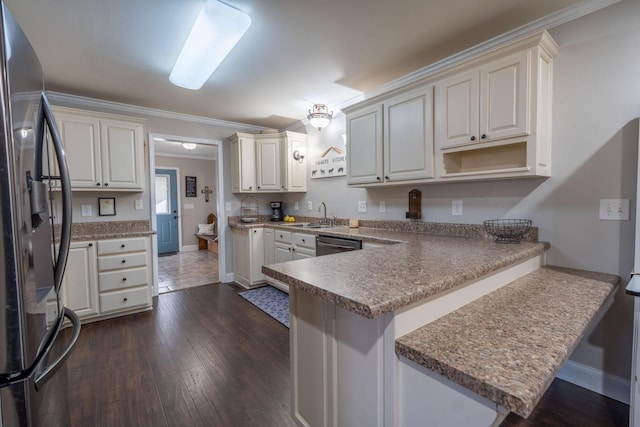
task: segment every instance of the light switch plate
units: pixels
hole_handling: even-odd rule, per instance
[[[225,209],[228,213],[229,212],[232,210],[231,204],[230,202],[226,202],[225,205]]]
[[[190,203],[183,205],[183,209],[188,210],[194,209],[194,204]]]
[[[600,201],[599,214],[599,218],[602,220],[629,220],[630,199],[601,199]]]
[[[380,201],[379,204],[379,212],[381,213],[385,213],[386,211],[386,205],[385,201]]]
[[[299,203],[297,200],[294,204],[294,210],[297,211],[299,210]]]
[[[135,210],[142,210],[143,208],[143,200],[141,199],[136,199],[134,203]]]
[[[308,211],[312,211],[313,209],[313,203],[312,201],[308,201]]]
[[[88,217],[92,216],[92,206],[89,204],[85,204],[81,205],[81,216],[84,217]]]
[[[365,201],[359,201],[358,204],[358,212],[361,213],[366,213],[367,211],[367,202]]]
[[[463,201],[461,200],[453,200],[452,203],[452,213],[450,213],[454,216],[461,216],[463,213]]]

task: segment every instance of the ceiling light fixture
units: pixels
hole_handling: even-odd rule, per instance
[[[313,111],[310,108],[307,118],[312,126],[316,128],[320,131],[324,128],[328,126],[331,120],[333,115],[333,110],[329,114],[327,106],[323,104],[314,104]]]
[[[207,0],[199,14],[189,35],[180,53],[169,78],[173,84],[187,89],[195,90],[200,89],[248,29],[251,24],[251,18],[239,10],[215,0]]]
[[[195,149],[197,145],[194,143],[182,143],[183,148],[187,149],[188,150],[193,150]]]

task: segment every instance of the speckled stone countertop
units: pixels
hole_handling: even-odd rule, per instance
[[[97,240],[146,236],[155,234],[155,231],[151,230],[149,220],[137,220],[133,221],[112,221],[100,222],[72,223],[71,241],[76,241]]]
[[[619,281],[619,276],[553,267],[543,267],[396,340],[396,353],[411,360],[524,417],[530,414],[597,314],[614,291]]]
[[[403,242],[387,246],[263,266],[263,273],[288,285],[304,291],[368,318],[375,318],[429,297],[539,255],[548,249],[549,245],[545,243],[529,242],[508,245],[498,244],[486,239],[438,236],[422,233],[393,231],[368,228],[351,229],[347,227],[338,227],[319,231],[324,234],[359,238],[363,240],[385,243]]]

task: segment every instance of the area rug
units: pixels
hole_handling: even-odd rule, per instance
[[[239,295],[284,325],[289,329],[289,305],[288,294],[270,286],[267,286],[256,289],[240,292]]]

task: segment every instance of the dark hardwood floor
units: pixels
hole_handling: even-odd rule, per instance
[[[71,386],[70,397],[73,427],[98,427],[177,426],[181,427],[254,426],[268,427],[295,426],[290,414],[289,351],[288,329],[237,295],[237,289],[227,285],[215,284],[160,295],[154,302],[155,308],[150,312],[84,325],[77,347],[68,362]],[[628,426],[628,406],[556,379],[528,420],[512,414],[502,423],[502,427],[559,426]]]

